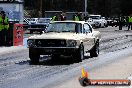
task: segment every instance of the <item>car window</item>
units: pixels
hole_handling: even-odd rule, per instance
[[[79,23],[65,22],[58,22],[54,23],[51,23],[47,29],[47,32],[73,32],[80,33],[81,31],[81,24]]]
[[[92,32],[92,28],[89,26],[91,25],[89,25],[86,23],[85,22],[83,29],[83,33],[91,33]]]
[[[75,29],[75,24],[67,23],[63,25],[65,26],[64,27],[63,31],[74,31]]]

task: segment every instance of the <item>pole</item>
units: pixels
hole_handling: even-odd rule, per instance
[[[40,15],[42,18],[42,12],[43,14],[42,7],[42,0],[41,0],[40,7]]]
[[[87,14],[87,0],[85,0],[85,17]]]

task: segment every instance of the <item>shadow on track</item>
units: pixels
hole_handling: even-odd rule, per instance
[[[68,65],[77,63],[81,63],[79,62],[74,62],[73,57],[62,57],[52,58],[49,56],[42,56],[44,57],[40,57],[39,62],[38,64],[32,64],[30,60],[24,61],[22,61],[15,64],[23,65],[27,64],[32,65],[40,65],[49,66],[62,65]],[[90,58],[90,56],[86,56],[85,55],[84,60]]]
[[[46,59],[40,58],[40,60],[39,64],[42,65],[52,66],[57,65],[67,65],[74,64],[74,63],[71,57],[55,57],[57,58],[46,57],[49,59]]]

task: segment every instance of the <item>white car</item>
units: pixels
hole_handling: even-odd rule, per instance
[[[47,29],[47,32],[41,35],[35,35],[30,37],[27,42],[28,43],[29,51],[29,57],[32,63],[36,63],[35,64],[39,62],[40,55],[51,55],[52,57],[52,59],[58,59],[55,57],[59,57],[61,55],[68,56],[72,56],[74,61],[79,62],[77,61],[81,61],[84,59],[84,55],[88,52],[90,52],[90,56],[93,57],[94,57],[98,56],[99,52],[99,43],[101,36],[100,32],[99,31],[95,31],[88,22],[82,21],[57,21],[55,22],[51,22]]]
[[[90,18],[86,21],[94,28],[95,27],[95,23],[92,18]]]
[[[38,23],[38,18],[30,18],[29,20],[29,24],[34,24]]]
[[[92,18],[94,23],[95,23],[95,27],[99,27],[98,28],[102,27],[106,27],[107,25],[107,21],[106,21],[103,19],[102,19],[101,15],[91,15],[88,17]]]
[[[46,27],[48,26],[51,21],[52,18],[39,18],[35,19],[32,21],[31,22],[28,26],[28,30],[29,30],[31,34],[35,31],[42,33],[44,30],[45,32]],[[35,20],[36,20],[36,21],[35,22]]]

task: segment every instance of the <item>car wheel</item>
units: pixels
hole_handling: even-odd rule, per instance
[[[38,64],[39,62],[40,55],[39,55],[35,53],[29,52],[29,57],[31,61],[31,64]]]
[[[105,22],[103,26],[105,29],[106,25]]]
[[[40,35],[41,34],[44,32],[40,31]]]
[[[74,61],[77,62],[81,62],[84,58],[84,47],[82,43],[79,47],[79,49],[75,52],[74,57]]]
[[[106,24],[105,27],[108,27],[108,24]]]
[[[99,27],[97,28],[101,28],[101,26],[102,28],[101,23],[99,23]]]
[[[93,48],[90,52],[90,56],[93,57],[97,57],[99,54],[99,42],[96,42],[96,43]]]

